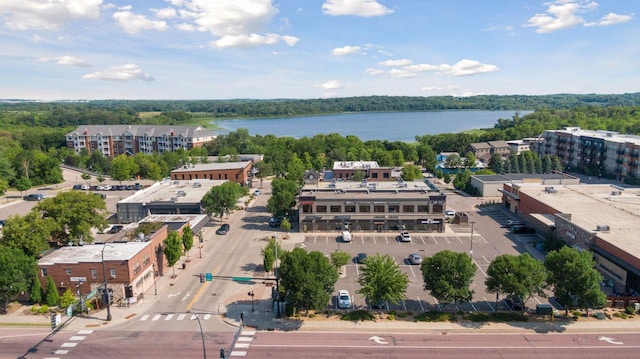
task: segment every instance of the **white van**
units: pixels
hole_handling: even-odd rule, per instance
[[[351,299],[348,291],[344,290],[339,290],[337,298],[337,307],[340,309],[350,309],[351,307]]]
[[[352,237],[349,231],[343,231],[342,234],[342,241],[345,242],[351,242]]]

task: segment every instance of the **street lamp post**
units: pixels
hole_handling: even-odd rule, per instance
[[[473,254],[473,243],[474,227],[475,221],[471,221],[471,230],[470,247],[470,255],[472,258]]]
[[[202,231],[199,231],[197,235],[198,235],[199,241],[199,258],[202,258],[202,254],[203,238]]]
[[[206,349],[204,335],[201,323],[198,314],[196,314],[195,317],[199,325],[201,335],[203,350],[203,358],[206,359]]]
[[[105,267],[104,256],[104,251],[107,246],[113,248],[113,247],[105,243],[102,250],[101,255],[102,266],[104,279],[104,291],[106,299],[107,316],[106,320],[111,322],[112,318],[110,310],[110,293],[108,292],[107,281],[107,276]]]
[[[253,290],[248,293],[248,294],[251,298],[252,313],[253,312],[255,312],[254,303],[254,292]]]
[[[275,268],[276,290],[276,299],[277,297],[276,304],[277,304],[276,311],[276,318],[281,318],[280,302],[279,281],[278,259],[278,251],[277,253],[278,246],[277,235],[274,231],[274,236],[275,244],[274,242],[275,260]]]
[[[157,297],[157,286],[156,282],[157,276],[156,274],[155,263],[153,263],[153,267],[154,283],[154,293]]]

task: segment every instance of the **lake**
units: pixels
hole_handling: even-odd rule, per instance
[[[449,110],[449,111],[409,112],[389,112],[351,113],[315,116],[275,118],[239,119],[228,119],[211,121],[218,126],[217,133],[224,134],[240,129],[247,129],[250,135],[266,135],[270,134],[280,137],[291,137],[295,138],[312,137],[317,134],[338,133],[343,136],[354,135],[364,141],[371,140],[380,140],[414,142],[416,135],[421,136],[428,134],[457,133],[474,129],[491,128],[496,124],[498,119],[511,119],[517,111],[521,117],[533,111],[520,111],[514,110],[504,111]]]

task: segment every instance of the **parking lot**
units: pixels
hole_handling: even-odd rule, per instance
[[[356,263],[355,257],[360,253],[365,253],[369,256],[377,254],[386,254],[394,258],[403,272],[407,273],[410,283],[407,290],[405,299],[399,303],[386,303],[388,310],[418,311],[439,310],[452,310],[451,304],[441,304],[423,289],[423,280],[419,265],[411,265],[408,260],[408,256],[413,253],[419,253],[424,259],[444,250],[468,253],[473,252],[472,257],[477,269],[475,278],[471,288],[474,292],[472,301],[456,304],[456,310],[489,312],[499,310],[511,310],[509,302],[500,297],[496,303],[496,294],[487,293],[484,283],[488,266],[496,256],[507,253],[515,255],[533,250],[533,245],[542,240],[537,234],[512,234],[504,225],[509,220],[515,218],[509,213],[498,206],[487,210],[470,213],[475,225],[472,244],[470,225],[449,225],[445,233],[411,233],[412,242],[401,242],[398,237],[399,233],[352,233],[352,242],[342,242],[340,233],[307,233],[303,243],[299,245],[310,251],[315,250],[328,254],[338,249],[350,253],[354,259],[347,265],[343,274],[336,284],[335,290],[347,289],[351,295],[354,308],[372,308],[363,296],[356,293],[359,287],[357,280],[361,264]],[[525,304],[533,308],[536,304],[549,302],[544,298],[532,298]],[[331,309],[336,309],[336,300],[334,296]]]

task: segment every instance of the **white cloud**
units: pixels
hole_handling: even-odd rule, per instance
[[[436,70],[440,67],[436,65],[424,64],[417,64],[415,65],[411,65],[405,66],[405,69],[412,72],[421,72],[432,71]]]
[[[349,15],[367,17],[381,16],[393,13],[393,10],[386,7],[375,0],[326,0],[322,7],[323,13],[334,16]]]
[[[453,65],[449,65],[443,64],[438,66],[439,73],[448,75],[457,76],[465,76],[474,75],[480,73],[493,72],[498,70],[498,67],[494,65],[484,64],[474,60],[464,59]]]
[[[556,1],[544,3],[547,7],[546,13],[536,14],[528,20],[524,26],[537,28],[536,33],[548,33],[559,30],[579,25],[588,26],[607,26],[630,21],[633,15],[622,15],[610,13],[602,17],[601,21],[593,22],[588,22],[580,15],[594,10],[598,7],[598,2],[587,0],[554,0]]]
[[[99,17],[102,0],[61,0],[53,1],[31,0],[0,0],[0,20],[5,23],[5,26],[14,30],[48,30],[53,31],[58,30],[67,23],[75,20],[86,19],[95,19]]]
[[[343,46],[345,47],[336,48],[332,50],[332,55],[337,56],[343,56],[360,53],[362,49],[360,46]]]
[[[385,71],[381,69],[369,68],[368,67],[365,71],[366,74],[377,76],[375,75],[381,75],[385,73]]]
[[[36,34],[34,34],[31,38],[34,43],[38,44],[42,42],[42,37],[40,35]]]
[[[119,26],[126,32],[130,34],[137,34],[144,30],[166,31],[169,27],[165,21],[157,20],[151,20],[142,15],[137,15],[129,11],[118,11],[113,14],[113,17]]]
[[[55,62],[56,64],[69,66],[82,67],[88,67],[92,66],[83,59],[71,56],[65,55],[66,56],[61,56],[53,58],[43,57],[37,59],[38,61],[43,62]]]
[[[336,80],[330,80],[320,85],[322,88],[327,89],[341,89],[345,87],[345,86],[338,81]]]
[[[263,45],[273,45],[278,43],[281,41],[290,46],[294,46],[297,42],[298,38],[270,33],[265,35],[256,34],[240,35],[233,35],[225,36],[210,42],[210,46],[217,48],[245,48]]]
[[[424,86],[419,89],[422,91],[429,91],[427,92],[436,91],[448,91],[458,89],[458,87],[457,86],[449,85],[447,86]]]
[[[157,17],[161,19],[169,19],[173,18],[177,16],[177,11],[173,8],[165,8],[161,9],[150,9],[156,16]]]
[[[84,75],[82,79],[97,80],[126,81],[136,80],[149,81],[154,81],[155,79],[147,73],[143,72],[141,68],[134,64],[124,64],[126,65],[114,66],[102,71],[98,71]]]
[[[179,23],[181,24],[176,24],[175,27],[179,30],[192,32],[197,30],[196,29],[192,24],[187,23]]]
[[[631,15],[623,15],[612,13],[606,14],[608,15],[603,16],[601,20],[597,22],[585,24],[585,26],[606,26],[613,25],[621,23],[629,22],[634,17]]]
[[[389,71],[390,75],[397,78],[413,78],[417,76],[418,75],[414,72],[406,70],[408,69],[402,69],[394,68]]]
[[[378,63],[379,65],[387,67],[406,66],[411,64],[411,61],[407,59],[399,59],[395,60],[389,60],[383,61]]]

